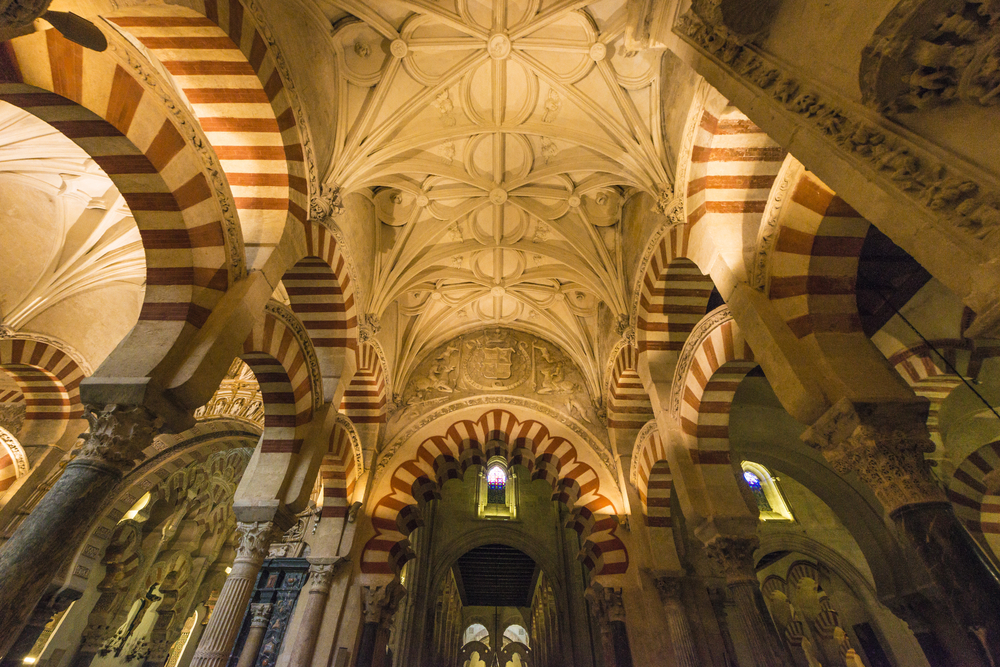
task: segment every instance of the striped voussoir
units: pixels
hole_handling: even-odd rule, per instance
[[[787,152],[738,110],[730,108],[717,117],[708,111],[704,111],[694,139],[686,198],[687,221],[692,227],[707,216],[713,216],[713,221],[732,229],[756,228],[767,203],[770,191]]]
[[[38,420],[56,420],[81,418],[84,412],[79,395],[79,386],[84,377],[84,372],[68,354],[47,343],[25,339],[0,339],[0,365],[17,383],[23,396],[26,423]]]
[[[13,390],[0,390],[0,404],[12,405],[15,404],[23,404],[24,400],[23,393],[18,390],[11,389]]]
[[[319,473],[322,486],[322,517],[345,517],[352,502],[358,472],[356,468],[353,449],[348,432],[343,425],[335,424],[329,439],[327,451],[322,460]]]
[[[307,182],[300,134],[280,75],[266,43],[254,24],[252,16],[238,0],[224,1],[195,2],[192,9],[176,6],[132,7],[109,19],[144,45],[151,57],[158,60],[190,105],[217,154],[232,190],[248,249],[277,246],[289,215],[301,222],[306,221],[308,204]]]
[[[805,171],[796,182],[790,185],[791,196],[780,212],[778,235],[771,261],[769,298],[796,336],[802,338],[813,333],[854,333],[863,331],[857,309],[855,286],[860,254],[870,224],[811,173]]]
[[[244,344],[243,353],[240,358],[252,369],[260,388],[265,410],[264,432],[261,448],[262,453],[284,452],[298,453],[313,412],[313,382],[301,343],[293,331],[283,322],[269,312],[256,325]]]
[[[347,263],[334,236],[322,225],[307,222],[304,227],[307,255],[286,271],[282,278],[292,309],[304,324],[316,349],[331,348],[344,348],[357,349],[357,318],[352,280],[347,268]]]
[[[1000,490],[996,486],[994,470],[1000,469],[1000,440],[983,446],[967,457],[958,467],[953,475],[948,488],[948,496],[958,517],[974,537],[986,543],[996,556],[1000,556]]]
[[[633,429],[641,429],[652,417],[652,407],[650,401],[638,372],[638,349],[630,345],[623,345],[613,363],[609,387],[608,428]]]
[[[12,452],[8,448],[4,442],[0,439],[0,496],[10,488],[15,482],[18,476],[17,471]]]
[[[716,465],[730,476],[729,425],[729,414],[733,397],[745,375],[756,366],[753,353],[734,320],[724,319],[698,340],[690,339],[688,343],[694,350],[690,365],[683,380],[679,417],[682,431],[696,443],[690,452],[694,464],[702,467],[703,472]]]
[[[19,80],[0,83],[0,99],[26,110],[57,129],[84,149],[113,181],[127,203],[140,232],[146,257],[146,292],[139,322],[172,323],[171,334],[179,335],[185,323],[200,328],[229,284],[225,235],[220,208],[201,169],[201,160],[154,100],[128,72],[108,57],[65,40],[56,30],[45,30],[13,40],[4,53],[12,61],[0,69]]]
[[[572,527],[583,531],[581,537],[586,544],[580,558],[590,565],[601,569],[593,574],[619,574],[627,570],[628,558],[624,545],[614,534],[618,526],[613,503],[600,492],[600,481],[596,471],[589,465],[580,461],[576,447],[564,438],[552,435],[544,424],[534,420],[519,421],[510,411],[492,408],[476,420],[461,419],[444,429],[444,434],[428,437],[417,448],[411,458],[398,464],[390,474],[390,491],[373,504],[372,521],[376,533],[365,546],[361,567],[363,573],[392,575],[413,555],[406,547],[406,537],[413,528],[420,524],[419,502],[440,495],[440,486],[448,479],[461,476],[471,465],[483,465],[488,459],[485,449],[490,448],[491,455],[503,455],[511,465],[517,463],[529,469],[533,480],[542,479],[552,486],[552,498],[567,503],[571,510],[578,509],[595,520],[583,524],[574,520]],[[610,518],[614,525],[607,524],[604,518]]]
[[[711,279],[703,274],[691,260],[682,257],[686,247],[686,229],[674,229],[664,237],[650,261],[644,277],[637,318],[637,342],[639,351],[680,351],[692,330],[705,314],[714,285]]]
[[[386,403],[386,386],[383,368],[375,348],[367,344],[362,344],[358,356],[358,367],[345,392],[339,410],[348,416],[354,424],[371,423],[384,423],[386,419],[385,407]]]
[[[633,455],[638,457],[637,486],[648,526],[672,528],[670,508],[672,489],[672,477],[659,433],[654,429],[637,445],[639,449]]]

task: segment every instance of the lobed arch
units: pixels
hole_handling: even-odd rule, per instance
[[[107,55],[94,52],[66,40],[56,30],[45,30],[10,41],[0,56],[0,98],[49,123],[83,148],[113,181],[127,203],[140,232],[146,260],[146,292],[139,319],[130,336],[134,346],[143,347],[146,340],[158,340],[158,352],[118,353],[122,363],[128,362],[130,374],[148,374],[181,337],[201,328],[226,289],[243,274],[242,238],[237,229],[226,229],[222,202],[207,179],[199,153],[140,82]]]
[[[69,420],[83,418],[84,409],[80,399],[79,386],[85,376],[83,369],[70,355],[52,344],[18,336],[0,340],[0,367],[12,377],[20,389],[25,407],[25,416],[20,439],[26,441],[53,442]]]
[[[261,453],[299,453],[314,413],[321,408],[323,399],[322,380],[317,357],[305,329],[288,308],[272,300],[266,307],[264,315],[256,324],[245,342],[240,357],[253,371],[259,385],[264,405],[264,431],[261,444]]]
[[[617,514],[622,503],[613,479],[595,460],[596,467],[584,460],[587,456],[575,446],[564,429],[547,425],[531,417],[521,418],[505,408],[480,409],[470,408],[457,415],[436,420],[422,432],[428,435],[422,441],[407,439],[418,444],[396,453],[386,467],[386,473],[376,483],[370,515],[375,532],[363,549],[361,573],[393,576],[412,556],[406,536],[421,524],[419,503],[440,497],[440,488],[447,480],[461,477],[470,466],[483,465],[493,456],[502,456],[509,465],[522,465],[530,471],[532,480],[545,480],[552,488],[552,499],[564,503],[571,510],[568,525],[578,531],[585,546],[578,557],[593,574],[623,574],[628,566],[628,556],[624,544],[615,534],[618,527]]]
[[[626,342],[613,353],[607,389],[608,428],[625,429],[641,429],[653,416],[653,409],[639,373],[639,350],[630,343]]]
[[[171,83],[192,110],[213,147],[230,186],[248,250],[251,268],[263,268],[281,239],[285,226],[294,222],[304,223],[308,216],[309,188],[300,133],[276,60],[249,11],[238,1],[194,0],[185,6],[165,5],[131,7],[112,14],[107,20],[145,47],[145,54],[170,76]],[[211,86],[204,85],[210,75]]]
[[[370,343],[360,343],[357,368],[346,389],[339,410],[348,417],[353,424],[382,424],[386,422],[387,380],[385,369],[385,362],[380,348]]]
[[[648,526],[655,527],[672,528],[673,524],[671,514],[671,498],[673,490],[672,476],[661,437],[655,420],[651,420],[643,428],[637,437],[632,456],[632,464],[630,472],[630,480],[637,490],[641,499],[643,512]]]

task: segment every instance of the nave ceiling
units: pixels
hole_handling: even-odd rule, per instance
[[[326,183],[345,196],[352,192],[373,193],[376,255],[365,309],[395,334],[393,372],[399,388],[429,350],[466,331],[503,326],[533,333],[561,345],[581,367],[597,395],[604,360],[599,351],[599,307],[607,308],[606,322],[618,320],[628,310],[620,218],[625,201],[639,190],[655,195],[672,192],[671,158],[662,138],[658,52],[628,52],[625,48],[625,3],[615,0],[595,3],[512,0],[362,3],[351,0],[320,0],[332,26],[339,73],[336,94],[336,144]]]

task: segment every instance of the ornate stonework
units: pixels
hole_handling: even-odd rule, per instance
[[[12,436],[16,437],[23,426],[26,413],[26,405],[22,402],[14,404],[0,404],[0,428],[4,429]]]
[[[406,589],[395,580],[384,586],[362,586],[362,600],[365,623],[377,623],[381,625],[388,625],[398,608],[399,604],[407,594]]]
[[[258,564],[262,563],[267,554],[271,542],[275,537],[276,528],[273,522],[237,522],[237,531],[238,539],[236,560],[253,562]]]
[[[947,501],[946,496],[934,479],[924,454],[934,452],[934,444],[930,439],[926,424],[927,402],[869,404],[853,403],[844,398],[832,408],[811,428],[803,434],[802,439],[819,450],[839,474],[855,473],[872,490],[889,513],[906,505]]]
[[[715,329],[725,321],[733,318],[728,306],[723,305],[711,312],[698,323],[691,333],[686,341],[678,359],[671,387],[669,406],[671,416],[679,423],[681,401],[685,387],[685,380],[697,352],[705,338]]]
[[[127,406],[112,404],[101,408],[86,406],[85,417],[90,425],[81,447],[74,451],[75,459],[84,460],[95,460],[119,469],[123,473],[131,469],[136,462],[144,458],[143,450],[151,444],[158,428],[157,417],[143,406]]]
[[[333,562],[319,562],[310,564],[309,573],[310,593],[325,594],[329,592],[333,579],[342,566],[348,562],[346,558],[340,558]]]
[[[785,159],[772,187],[767,201],[758,233],[753,260],[749,263],[750,269],[749,286],[769,295],[771,258],[778,238],[780,214],[789,198],[789,188],[805,171],[803,166],[789,154]]]
[[[256,603],[250,605],[251,617],[251,628],[267,628],[273,609],[273,604],[265,603]]]
[[[206,405],[197,409],[194,414],[196,419],[203,419],[227,417],[250,421],[263,428],[264,424],[264,407],[259,385],[251,369],[239,359],[235,359],[217,391]]]
[[[729,585],[746,581],[757,582],[754,566],[753,554],[760,547],[760,539],[756,536],[724,536],[720,535],[713,538],[706,546],[706,553],[715,565],[720,575],[724,576]]]
[[[292,331],[299,343],[307,366],[309,370],[309,376],[313,400],[313,411],[317,412],[323,407],[323,401],[322,374],[319,363],[311,338],[299,319],[290,308],[276,301],[271,300],[266,306],[265,310],[280,320]]]
[[[332,217],[340,215],[343,211],[343,203],[339,186],[331,185],[322,185],[319,194],[312,197],[310,204],[309,221],[322,223]]]

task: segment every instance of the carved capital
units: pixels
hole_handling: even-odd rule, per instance
[[[0,0],[0,29],[9,28],[21,28],[29,25],[47,10],[51,0]]]
[[[717,28],[726,30],[738,39],[745,39],[757,37],[766,31],[777,12],[778,0],[693,0],[691,9],[705,22]]]
[[[82,446],[74,452],[77,460],[94,460],[116,468],[124,473],[131,469],[137,461],[143,459],[143,450],[150,446],[157,433],[159,422],[155,415],[143,406],[135,406],[111,404],[100,408],[93,406],[86,406],[85,416],[90,427]]]
[[[310,593],[325,594],[329,592],[333,579],[343,564],[347,562],[347,558],[341,558],[333,562],[323,563],[311,563],[309,570]]]
[[[872,490],[889,513],[906,505],[946,501],[946,497],[934,479],[924,455],[935,450],[926,426],[927,402],[863,404],[842,399],[802,436],[803,440],[820,450],[831,465],[840,474],[855,473]]]
[[[591,611],[603,629],[611,622],[625,622],[625,609],[623,601],[621,588],[605,587],[595,583],[586,592],[586,596],[591,602]]]
[[[273,522],[237,522],[237,532],[238,540],[236,560],[262,563],[268,552],[270,544],[277,534]]]
[[[362,586],[362,599],[365,623],[377,623],[381,626],[388,625],[397,610],[400,603],[407,593],[406,589],[396,581],[384,586]]]
[[[265,603],[259,603],[250,605],[251,615],[251,628],[266,628],[269,622],[273,609],[273,604]]]
[[[318,196],[313,197],[310,204],[310,221],[321,222],[339,214],[343,212],[343,204],[339,186],[332,186],[322,185]]]
[[[683,586],[681,577],[666,576],[664,577],[658,577],[654,579],[655,585],[661,600],[664,604],[680,604]]]
[[[666,217],[668,221],[668,226],[673,227],[682,224],[686,222],[684,215],[685,196],[681,193],[676,193],[673,189],[665,188],[658,191],[656,202],[654,202],[653,211]]]
[[[706,546],[707,555],[714,563],[719,573],[726,578],[727,584],[733,584],[748,581],[756,582],[753,553],[760,545],[759,539],[756,535],[746,536],[720,536],[713,538]]]

